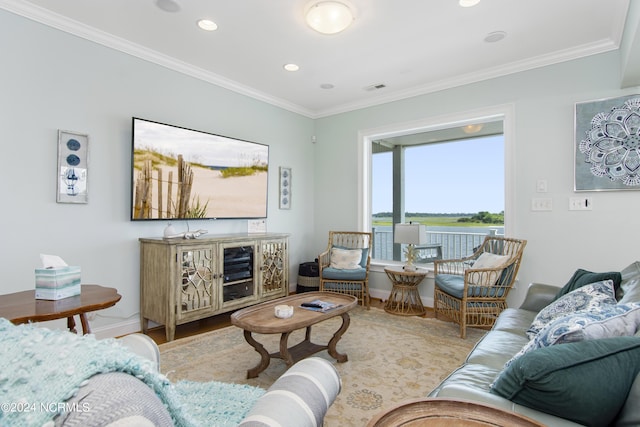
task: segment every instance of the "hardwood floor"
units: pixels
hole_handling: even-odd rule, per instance
[[[208,318],[176,326],[175,339],[185,338],[202,333],[220,329],[231,325],[230,318],[232,311]],[[148,331],[147,335],[153,339],[158,344],[167,343],[164,326],[159,326]],[[376,298],[372,298],[370,306],[383,309],[386,301]],[[433,308],[427,307],[427,313],[421,317],[430,318],[434,317]]]

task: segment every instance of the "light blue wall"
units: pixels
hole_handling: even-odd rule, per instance
[[[520,286],[511,297],[514,304],[519,302],[527,283],[534,281],[564,285],[576,268],[599,270],[619,270],[640,257],[635,238],[640,222],[640,195],[637,191],[588,193],[593,199],[593,211],[585,212],[568,211],[568,199],[573,195],[574,127],[574,105],[579,102],[638,93],[638,87],[620,90],[619,52],[612,52],[434,93],[316,120],[317,149],[315,182],[316,206],[315,236],[317,246],[326,245],[324,237],[330,229],[349,229],[357,226],[357,152],[359,131],[377,128],[512,103],[515,111],[515,164],[511,166],[515,173],[515,226],[512,236],[529,240],[520,274]],[[383,272],[372,272],[371,284],[374,294],[389,291],[391,286]],[[531,212],[531,197],[552,197],[553,212]],[[432,298],[433,281],[428,279],[419,287],[424,300]],[[548,194],[535,193],[537,179],[547,179]],[[425,179],[424,197],[428,197],[432,179]],[[428,164],[424,171],[428,177]],[[441,180],[447,177],[430,177]]]
[[[0,104],[3,155],[0,179],[6,192],[0,215],[2,234],[0,294],[32,288],[40,253],[58,254],[73,264],[81,265],[84,283],[99,283],[118,288],[124,299],[114,307],[104,311],[94,324],[99,328],[137,319],[139,299],[138,237],[159,236],[167,223],[130,223],[130,119],[137,116],[268,144],[270,156],[268,231],[291,233],[291,285],[295,286],[298,263],[313,259],[325,246],[329,229],[354,229],[357,225],[357,151],[359,131],[511,103],[515,111],[515,215],[517,220],[513,235],[529,240],[520,274],[521,286],[512,296],[517,302],[526,283],[535,281],[563,284],[577,267],[598,270],[619,269],[640,257],[635,247],[635,234],[639,224],[640,193],[635,191],[592,193],[594,207],[592,212],[568,212],[568,199],[573,194],[573,110],[576,102],[638,93],[638,88],[619,90],[619,53],[604,54],[321,119],[315,121],[56,30],[0,10],[0,79],[3,83]],[[90,134],[90,202],[86,205],[56,204],[55,189],[58,128]],[[278,210],[278,165],[293,168],[292,210]],[[537,179],[546,179],[554,207],[553,212],[531,212],[530,203]],[[191,222],[191,228],[206,228],[215,233],[246,231],[246,221]],[[372,273],[373,291],[385,293],[391,286],[381,272]],[[427,281],[420,287],[424,298],[430,298],[433,282]],[[310,143],[312,134],[317,136],[317,144]]]
[[[314,214],[312,192],[303,190],[313,188],[313,120],[164,68],[0,10],[0,80],[2,84],[0,99],[2,162],[0,177],[5,194],[0,212],[1,237],[0,262],[0,294],[34,288],[34,268],[38,266],[40,253],[61,255],[68,263],[81,266],[83,283],[98,283],[117,288],[124,298],[113,308],[102,312],[94,327],[136,319],[139,311],[139,264],[138,237],[161,236],[166,222],[145,223],[129,221],[130,197],[131,117],[136,116],[267,144],[271,147],[267,231],[291,233],[291,272],[294,285],[299,263],[307,260],[315,251],[306,252],[306,244],[312,237]],[[88,133],[90,139],[89,203],[85,205],[56,204],[57,133],[58,129]],[[278,166],[287,166],[293,169],[293,210],[278,209]],[[191,229],[205,228],[214,233],[247,232],[247,221],[191,221]],[[186,230],[186,222],[173,223],[178,230]]]

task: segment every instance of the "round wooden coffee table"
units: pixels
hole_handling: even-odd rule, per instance
[[[440,398],[427,398],[403,403],[379,414],[368,423],[366,427],[394,427],[398,426],[411,427],[485,427],[491,426],[496,427],[544,427],[545,425],[522,415],[504,410],[491,406],[471,401]]]

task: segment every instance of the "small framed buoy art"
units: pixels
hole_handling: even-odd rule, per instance
[[[88,203],[88,149],[89,135],[81,133],[59,130],[58,137],[57,195],[56,200],[59,203]]]
[[[280,185],[279,194],[279,209],[291,209],[291,167],[279,167],[279,181]]]

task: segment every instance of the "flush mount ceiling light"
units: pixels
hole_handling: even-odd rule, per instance
[[[348,5],[342,2],[336,1],[321,1],[311,3],[307,9],[305,15],[306,21],[309,26],[316,31],[323,34],[335,34],[340,32],[347,28],[352,23],[354,19],[353,13]]]
[[[217,24],[213,21],[206,19],[201,19],[197,21],[197,23],[198,27],[206,31],[214,31],[218,29],[218,28]]]
[[[471,7],[476,5],[481,1],[479,0],[459,0],[459,5],[462,7]]]

